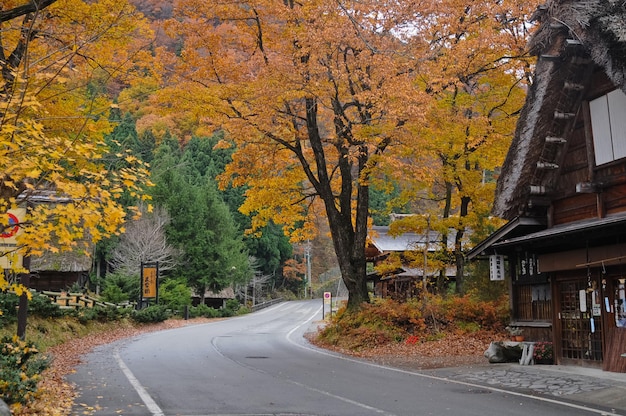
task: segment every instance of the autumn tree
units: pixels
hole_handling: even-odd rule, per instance
[[[424,95],[418,87],[415,69],[423,44],[403,42],[397,35],[412,24],[414,2],[383,3],[376,1],[343,2],[318,0],[305,3],[260,0],[252,1],[213,2],[182,0],[169,29],[183,40],[175,87],[162,89],[160,99],[177,111],[195,114],[199,120],[225,130],[228,140],[235,143],[236,151],[221,184],[247,185],[246,200],[240,210],[253,216],[252,229],[257,229],[272,220],[279,224],[296,240],[312,237],[314,216],[322,213],[327,217],[339,266],[349,293],[348,307],[357,308],[367,300],[365,246],[368,225],[369,179],[381,159],[395,147],[419,149],[419,138],[412,135],[409,127],[422,118]]]
[[[464,250],[469,244],[468,231],[479,235],[490,222],[487,218],[490,214],[495,187],[494,172],[502,164],[513,134],[518,112],[523,104],[531,61],[526,52],[528,33],[527,23],[538,2],[520,2],[516,0],[499,2],[473,2],[469,4],[448,0],[440,3],[438,9],[431,16],[430,22],[421,26],[424,39],[437,54],[425,63],[422,78],[425,89],[435,100],[428,109],[424,122],[415,132],[425,139],[423,152],[430,157],[428,174],[416,167],[416,159],[409,157],[401,170],[405,188],[404,201],[422,199],[420,215],[406,217],[394,225],[396,233],[411,231],[421,233],[436,231],[442,236],[437,254],[425,261],[422,255],[415,256],[414,266],[435,272],[454,264],[456,268],[456,290],[463,293],[464,261]],[[443,273],[439,273],[440,290]]]
[[[47,250],[54,251],[76,249],[80,242],[93,242],[122,231],[126,214],[118,199],[126,191],[139,196],[148,182],[148,172],[143,163],[131,154],[122,152],[127,165],[119,170],[109,170],[103,160],[109,150],[102,137],[112,128],[107,116],[112,104],[110,97],[123,85],[131,86],[139,78],[154,78],[149,49],[151,34],[144,19],[124,0],[81,1],[77,0],[5,0],[0,11],[0,173],[0,211],[3,225],[7,225],[6,211],[20,207],[28,208],[18,225],[21,230],[15,249],[24,254],[39,254]]]

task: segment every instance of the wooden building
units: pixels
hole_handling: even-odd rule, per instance
[[[533,82],[519,120],[514,138],[498,181],[493,214],[510,221],[468,253],[468,258],[489,255],[507,259],[510,278],[513,324],[525,328],[526,339],[532,341],[549,340],[553,341],[556,363],[598,367],[608,371],[626,372],[626,9],[622,1],[591,2],[553,0],[538,9],[536,16],[539,26],[530,43],[532,52],[538,57]]]
[[[192,295],[192,305],[197,306],[202,303],[208,306],[216,309],[225,308],[228,300],[236,298],[234,291],[232,287],[228,287],[218,292],[207,290],[201,298],[195,291]]]
[[[438,232],[432,230],[428,233],[417,233],[409,232],[396,236],[389,234],[389,226],[373,226],[368,238],[368,243],[366,247],[366,259],[376,266],[394,252],[400,256],[403,266],[391,272],[382,274],[375,271],[368,274],[368,281],[373,282],[373,289],[375,297],[405,300],[419,296],[421,284],[424,280],[424,273],[426,273],[426,279],[431,285],[436,279],[441,271],[430,268],[413,268],[406,259],[404,255],[408,251],[431,254],[440,249],[442,238]],[[452,282],[456,277],[456,268],[448,267],[445,271],[445,279]],[[454,239],[453,229],[452,235],[449,239],[449,249],[453,249]]]
[[[39,291],[60,291],[78,287],[85,288],[89,280],[89,275],[92,265],[92,257],[88,255],[82,250],[77,250],[70,252],[62,252],[56,253],[48,251],[40,256],[31,256],[29,268],[31,275],[29,287]]]

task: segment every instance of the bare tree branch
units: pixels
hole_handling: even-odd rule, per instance
[[[119,244],[112,252],[112,257],[109,263],[115,270],[131,275],[139,274],[141,262],[158,262],[160,271],[170,270],[176,266],[181,252],[166,242],[165,228],[170,222],[169,214],[162,208],[155,208],[154,212],[148,213],[144,207],[140,207],[142,214],[140,219],[127,222],[126,231],[121,237]]]

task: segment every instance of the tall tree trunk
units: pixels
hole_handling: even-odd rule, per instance
[[[459,294],[464,294],[465,290],[464,285],[464,270],[465,260],[462,248],[462,242],[464,235],[465,227],[459,227],[456,232],[454,253],[456,269],[456,292]],[[471,201],[471,197],[466,196],[461,197],[460,216],[461,219],[468,215],[469,205]]]
[[[335,252],[343,280],[348,291],[348,310],[354,310],[359,309],[363,303],[369,301],[366,278],[365,244],[359,242],[366,240],[359,233],[366,235],[367,229],[365,226],[365,233],[357,227],[353,228],[351,217],[340,216],[336,211],[334,215],[329,215],[329,222],[330,230]]]
[[[367,222],[369,211],[369,194],[366,170],[369,154],[367,147],[352,143],[359,148],[355,166],[354,159],[348,154],[349,150],[342,140],[334,144],[339,155],[338,162],[339,173],[341,177],[341,186],[338,193],[334,192],[327,170],[325,147],[320,134],[317,119],[317,102],[312,98],[307,98],[307,136],[314,154],[317,169],[315,175],[300,153],[300,157],[306,174],[324,203],[334,248],[344,283],[348,291],[348,310],[358,310],[364,302],[370,301],[367,289],[365,247],[367,236]],[[346,135],[345,141],[350,142],[350,135],[338,117],[335,121],[338,135]],[[356,196],[353,194],[356,186]]]
[[[359,309],[363,303],[370,301],[367,288],[366,272],[365,244],[367,235],[368,191],[367,186],[359,186],[355,208],[356,216],[353,222],[351,209],[338,210],[333,195],[322,195],[326,208],[333,245],[343,280],[348,291],[348,310],[354,310]]]

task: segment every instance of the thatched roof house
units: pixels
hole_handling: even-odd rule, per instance
[[[530,43],[531,51],[538,57],[533,80],[497,185],[494,213],[510,221],[468,253],[468,257],[490,255],[493,264],[500,260],[508,262],[508,270],[512,325],[523,327],[528,341],[549,341],[553,342],[555,364],[579,365],[626,373],[626,356],[623,348],[626,343],[626,286],[623,266],[626,262],[626,3],[622,0],[552,0],[538,9],[535,18],[541,22]]]
[[[31,256],[29,269],[33,278],[31,278],[29,287],[39,290],[65,290],[74,285],[84,286],[87,282],[89,273],[92,267],[92,256],[83,250],[76,250],[56,253],[49,251],[45,252],[40,256]]]
[[[613,83],[626,92],[626,7],[623,0],[594,0],[590,1],[570,0],[553,0],[538,9],[535,18],[541,23],[530,43],[532,53],[538,56],[533,84],[520,118],[512,145],[505,161],[497,186],[494,215],[510,220],[518,216],[543,216],[546,205],[545,194],[551,192],[558,167],[563,165],[562,157],[566,154],[563,139],[572,131],[575,115],[580,111],[581,93],[588,85],[594,70],[601,67]]]
[[[192,295],[192,304],[196,306],[203,303],[210,307],[218,309],[226,306],[226,301],[231,299],[235,299],[235,295],[234,291],[232,287],[227,287],[218,292],[215,292],[207,289],[202,297],[195,291]]]

